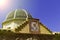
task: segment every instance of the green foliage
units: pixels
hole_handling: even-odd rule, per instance
[[[55,36],[53,40],[60,40],[60,34],[55,34]]]
[[[0,28],[0,35],[9,35],[14,33],[10,30],[1,30]]]

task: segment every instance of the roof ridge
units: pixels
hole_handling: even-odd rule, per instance
[[[52,33],[52,31],[44,25],[40,22],[41,25],[43,25],[43,27],[47,29],[48,31]]]
[[[24,21],[22,24],[21,23],[17,29],[16,27],[16,29],[21,31],[22,29],[23,28],[24,28],[28,21]]]
[[[14,13],[16,14],[14,14],[14,18],[15,20],[17,10],[17,8]]]

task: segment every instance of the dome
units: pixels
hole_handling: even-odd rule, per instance
[[[15,10],[14,10],[8,13],[7,17],[6,18],[6,22],[7,20],[18,19],[25,19],[32,18],[32,16],[25,10],[23,9],[19,10],[21,9],[17,9]]]

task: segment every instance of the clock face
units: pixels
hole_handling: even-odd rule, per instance
[[[39,31],[38,24],[37,22],[31,22],[31,31]]]

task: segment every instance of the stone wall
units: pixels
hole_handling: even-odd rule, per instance
[[[0,40],[53,40],[54,36],[54,35],[41,34],[26,34],[14,33],[8,33],[6,34],[0,34]]]
[[[0,30],[0,40],[53,40],[53,39],[55,36],[51,34],[34,34],[22,33],[15,33],[9,30]]]

